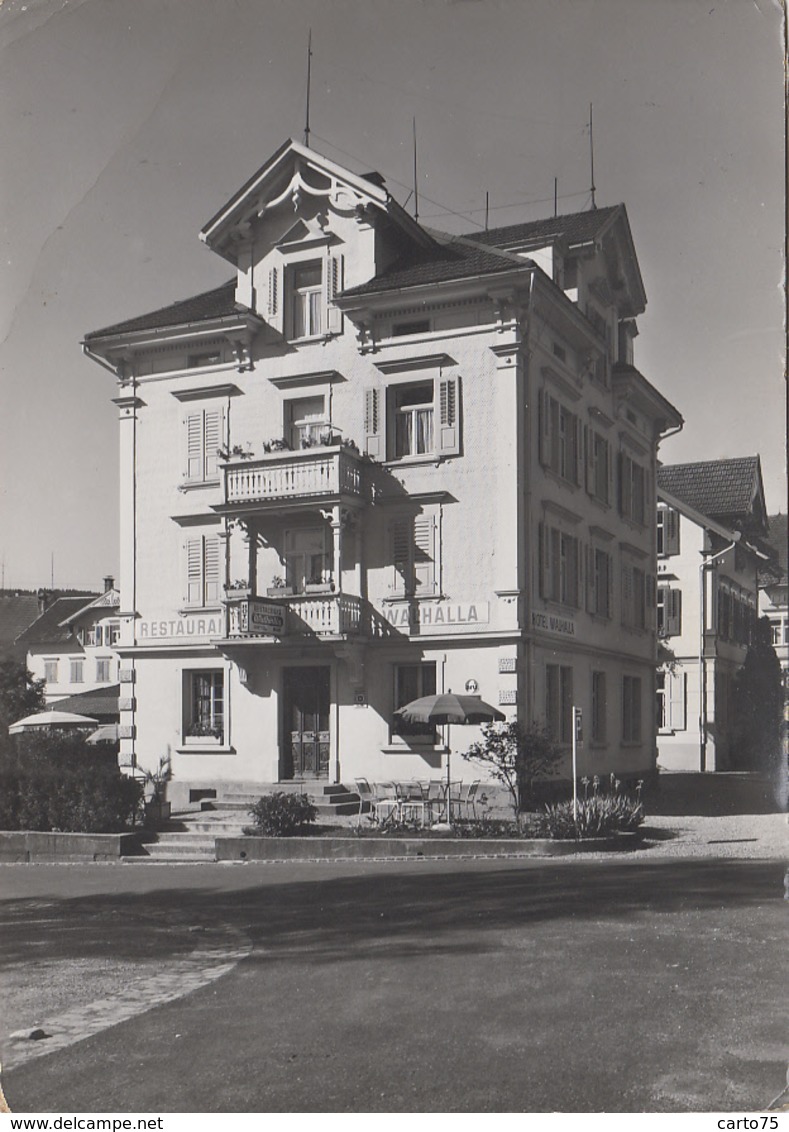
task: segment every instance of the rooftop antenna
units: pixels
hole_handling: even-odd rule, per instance
[[[489,193],[490,192],[486,191],[485,219],[485,229],[487,232],[489,225]]]
[[[414,116],[413,121],[413,166],[414,188],[414,218],[417,223],[419,214],[418,207],[418,191],[417,168],[417,145],[416,120]]]
[[[593,105],[590,101],[589,125],[590,147],[591,184],[591,208],[596,210],[594,175],[594,154],[593,131]]]
[[[308,48],[307,71],[306,106],[304,141],[305,146],[309,147],[310,127],[310,103],[311,81],[311,60],[312,56],[311,45],[311,27],[308,33]]]
[[[558,178],[554,176],[554,217],[558,216]]]

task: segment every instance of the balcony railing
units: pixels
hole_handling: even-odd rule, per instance
[[[337,448],[318,448],[295,452],[281,452],[250,462],[229,463],[225,468],[225,504],[272,503],[288,500],[350,496],[361,497],[363,493],[362,466],[359,457],[347,449]]]
[[[362,632],[362,603],[359,597],[342,594],[310,595],[268,600],[255,596],[227,597],[226,602],[228,610],[228,637],[233,638],[250,638],[279,639],[283,637],[306,635],[329,636],[356,635]]]

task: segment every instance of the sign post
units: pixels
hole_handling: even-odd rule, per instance
[[[577,753],[583,742],[582,708],[574,706],[572,708],[572,767],[573,789],[573,821],[577,831],[577,811],[578,807],[577,784]]]

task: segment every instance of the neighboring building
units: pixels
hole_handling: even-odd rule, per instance
[[[392,711],[415,697],[446,689],[476,691],[525,724],[544,721],[568,748],[573,702],[586,712],[582,772],[641,777],[654,769],[655,563],[655,451],[662,435],[681,426],[681,416],[633,365],[632,345],[646,300],[624,205],[452,238],[423,229],[390,197],[379,174],[356,175],[291,140],[207,223],[201,238],[236,272],[229,284],[86,336],[84,350],[119,378],[121,501],[121,763],[153,767],[169,748],[175,774],[169,790],[176,806],[212,788],[294,779],[380,780],[438,776],[444,749],[435,729],[396,727]],[[453,746],[461,750],[479,734],[476,728],[453,729]]]
[[[118,655],[116,651],[120,629],[118,613],[120,596],[112,577],[106,577],[104,593],[55,598],[32,624],[17,637],[16,644],[26,650],[28,668],[36,679],[45,679],[45,699],[50,703],[71,695],[111,685],[118,682]]]
[[[777,514],[769,517],[769,532],[768,541],[775,554],[774,562],[764,572],[759,600],[759,608],[760,614],[769,618],[772,634],[772,642],[780,662],[784,676],[784,685],[789,695],[789,566],[787,562],[787,546],[788,538],[786,514]]]
[[[13,659],[24,662],[26,654],[25,645],[16,643],[23,631],[33,623],[56,598],[63,596],[78,596],[84,598],[94,596],[87,591],[67,590],[7,590],[0,590],[0,660]]]
[[[736,769],[737,761],[731,742],[731,708],[734,677],[745,660],[753,619],[757,614],[759,572],[768,558],[761,543],[768,530],[759,456],[658,467],[657,537],[658,565],[658,633],[676,661],[657,672],[658,765],[665,770],[713,771]]]

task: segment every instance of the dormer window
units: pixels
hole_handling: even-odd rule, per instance
[[[323,295],[322,264],[318,260],[293,266],[292,273],[291,304],[292,338],[301,338],[317,336],[323,332],[322,317]]]

